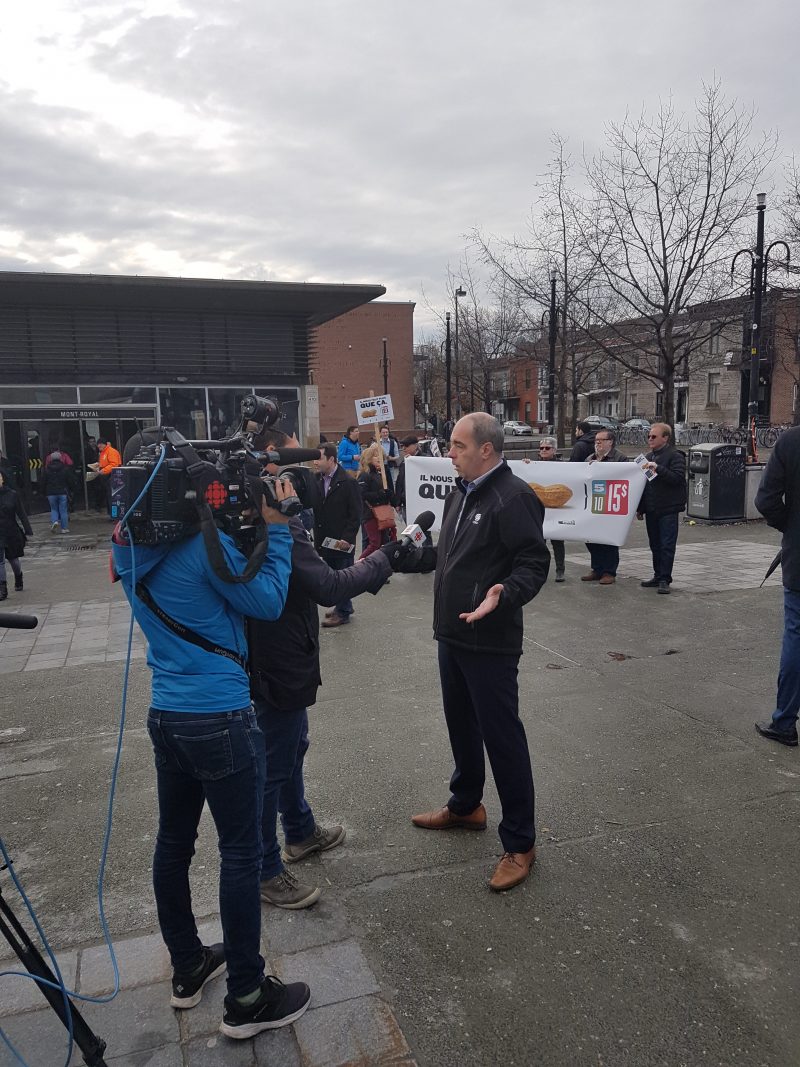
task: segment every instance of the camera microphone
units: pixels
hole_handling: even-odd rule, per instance
[[[263,462],[282,466],[321,459],[321,448],[312,449],[296,448],[289,448],[275,448],[267,449],[260,453]]]
[[[420,547],[425,543],[427,534],[435,522],[435,516],[433,512],[429,511],[425,511],[416,518],[415,522],[407,526],[402,532],[399,537],[399,543],[402,545],[410,545],[416,547]]]
[[[38,624],[38,618],[35,616],[12,613],[0,613],[0,628],[15,629],[35,629]]]

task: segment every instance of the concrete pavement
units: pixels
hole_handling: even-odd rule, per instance
[[[451,767],[436,677],[429,576],[397,576],[379,597],[360,598],[352,626],[323,633],[323,691],[313,714],[307,790],[320,820],[346,824],[346,846],[303,864],[303,874],[323,887],[322,905],[301,914],[264,912],[267,955],[311,983],[318,1028],[314,1046],[297,1032],[282,1038],[303,1063],[396,1063],[488,1065],[787,1065],[800,1062],[800,1023],[788,1008],[800,991],[800,942],[795,929],[800,756],[756,736],[752,720],[771,710],[782,622],[778,582],[757,590],[778,537],[762,525],[681,528],[674,594],[666,598],[638,587],[649,566],[642,523],[635,525],[616,586],[600,588],[577,581],[589,561],[582,546],[568,546],[567,583],[547,586],[526,611],[526,652],[520,667],[521,707],[535,763],[540,849],[533,878],[509,895],[492,895],[485,885],[499,852],[497,793],[487,784],[487,834],[430,834],[410,826],[409,814],[445,802]],[[119,663],[67,664],[59,666],[11,670],[0,682],[0,829],[54,943],[74,960],[98,943],[94,881],[118,711]],[[114,938],[137,943],[156,931],[149,876],[154,820],[152,761],[144,728],[148,672],[135,662],[106,896]],[[104,550],[53,550],[26,563],[26,592],[3,607],[102,601],[116,620],[119,591],[106,583]],[[171,1028],[160,972],[91,1016],[98,1033],[113,1037],[121,1063],[176,1064],[174,1029],[148,1048],[132,1037],[149,1011]],[[210,826],[204,821],[195,861],[194,898],[198,914],[214,922],[217,867]],[[184,1036],[182,1056],[193,1039],[204,1038],[201,1063],[257,1063],[262,1051],[215,1043],[211,1029]],[[0,986],[0,1014],[23,1024],[33,1013],[9,1014],[6,978]],[[61,1045],[47,1045],[31,1063],[56,1064]],[[360,1058],[342,1042],[363,1024]],[[272,1064],[293,1063],[277,1044],[264,1053]],[[391,1051],[369,1046],[378,1031]]]

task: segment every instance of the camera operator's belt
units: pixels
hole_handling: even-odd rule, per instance
[[[139,581],[136,585],[135,590],[137,596],[159,619],[165,626],[182,639],[208,652],[219,655],[234,662],[244,670],[247,670],[247,659],[239,653],[214,643],[176,620],[166,613],[156,602],[143,582]]]

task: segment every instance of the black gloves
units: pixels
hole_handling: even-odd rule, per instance
[[[422,552],[413,545],[395,541],[382,545],[379,550],[387,556],[394,572],[412,573],[416,571],[416,565]]]

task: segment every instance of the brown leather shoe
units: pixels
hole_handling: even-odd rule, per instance
[[[322,628],[332,628],[344,625],[349,624],[350,620],[348,616],[344,616],[334,612],[334,614],[324,619],[322,623]]]
[[[602,577],[596,572],[592,570],[585,575],[581,576],[581,581],[588,582],[599,581]]]
[[[615,576],[608,574],[604,574],[599,580],[599,584],[604,586],[615,584]]]
[[[535,862],[536,849],[534,847],[526,853],[505,853],[497,865],[489,883],[491,889],[498,892],[507,890],[519,884],[527,878]]]
[[[474,811],[465,816],[455,815],[448,807],[412,816],[412,823],[419,828],[435,830],[443,830],[460,828],[479,831],[486,830],[487,818],[485,807],[481,803]]]

